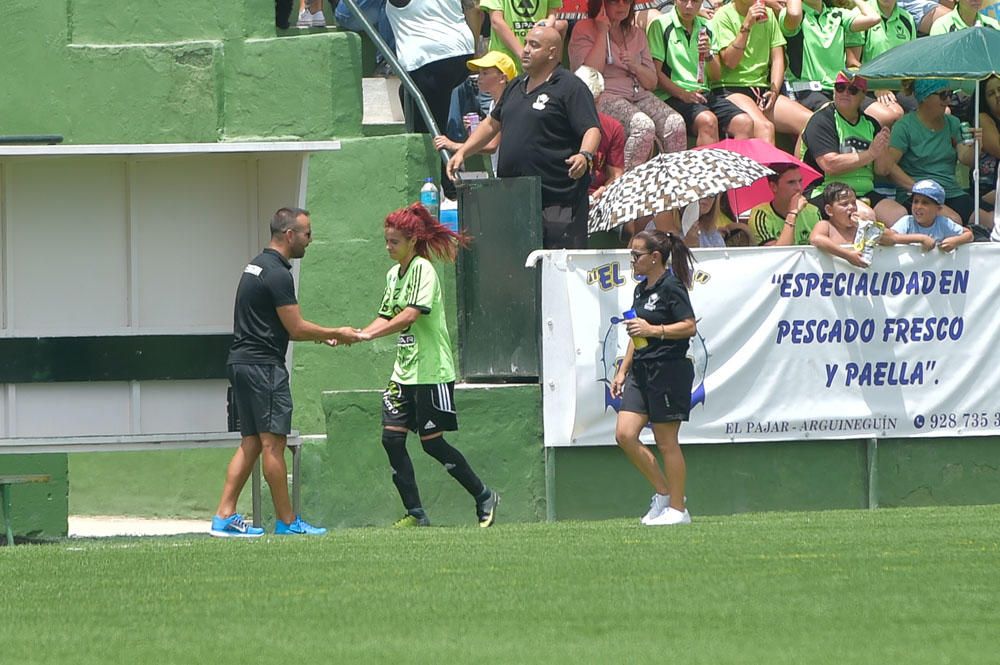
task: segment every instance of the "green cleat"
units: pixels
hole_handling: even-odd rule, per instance
[[[429,518],[425,516],[421,517],[418,517],[411,514],[408,514],[395,522],[392,526],[394,528],[423,527],[427,527],[431,525]]]

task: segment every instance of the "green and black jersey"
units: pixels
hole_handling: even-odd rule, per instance
[[[407,307],[415,307],[422,313],[411,326],[399,333],[397,355],[392,377],[393,381],[405,385],[447,383],[456,379],[450,337],[447,329],[441,289],[435,269],[428,259],[417,256],[412,259],[402,276],[398,263],[388,271],[386,289],[378,313],[382,318],[391,319]]]

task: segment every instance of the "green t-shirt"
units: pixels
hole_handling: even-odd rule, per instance
[[[772,48],[785,45],[786,41],[782,35],[775,14],[768,8],[766,21],[754,24],[751,28],[743,55],[737,67],[731,69],[722,64],[720,81],[711,83],[712,88],[725,87],[770,87],[769,77]],[[719,50],[726,48],[736,40],[745,17],[739,14],[734,3],[729,3],[717,10],[709,24],[714,32]]]
[[[961,140],[960,120],[952,115],[944,115],[945,125],[940,131],[931,131],[919,119],[914,111],[906,114],[892,126],[890,146],[901,151],[902,155],[899,161],[899,167],[914,180],[931,179],[939,183],[945,190],[947,198],[960,196],[963,192],[956,179],[957,152],[956,147]],[[897,192],[897,199],[904,200],[910,195],[907,191]]]
[[[391,319],[408,306],[414,306],[422,313],[411,326],[399,333],[396,360],[392,376],[393,381],[404,385],[445,383],[455,380],[454,364],[449,334],[447,329],[441,289],[434,267],[427,259],[418,256],[413,258],[403,276],[399,275],[399,264],[395,265],[388,271],[386,289],[378,312],[379,316]]]
[[[647,37],[651,58],[662,63],[662,71],[669,76],[672,82],[687,91],[700,92],[707,92],[709,88],[707,81],[707,63],[705,67],[705,78],[703,83],[697,83],[699,58],[698,45],[700,30],[704,27],[708,32],[712,52],[718,52],[717,41],[708,22],[700,16],[696,16],[693,21],[691,34],[687,33],[676,10],[659,16],[651,22],[647,28]],[[671,96],[665,91],[658,88],[655,92],[662,100]]]
[[[878,12],[882,20],[867,31],[848,33],[846,47],[862,47],[861,62],[868,62],[888,50],[917,38],[916,24],[911,14],[896,3],[889,17],[882,14],[876,0],[868,3]]]
[[[952,11],[936,20],[932,25],[929,35],[937,35],[964,29],[969,27],[961,17],[957,6]],[[974,25],[989,27],[995,29],[1000,30],[1000,22],[989,16],[979,13]]]
[[[488,16],[491,11],[502,11],[505,23],[510,27],[519,42],[523,45],[527,34],[539,20],[544,19],[553,9],[562,7],[562,0],[481,0],[480,9]],[[500,38],[496,30],[492,30],[488,49],[503,52],[512,58],[520,74],[521,70],[521,53],[512,53]]]
[[[784,26],[786,10],[782,10],[778,21],[780,29],[787,40],[786,53],[786,78],[793,82],[819,82],[824,90],[831,90],[837,75],[846,66],[845,45],[851,25],[860,14],[859,10],[851,10],[823,5],[821,13],[804,3],[802,4],[803,18],[796,31],[787,31]]]
[[[782,231],[785,221],[773,208],[771,203],[767,202],[754,207],[750,210],[749,225],[755,244],[760,245],[772,241],[776,241]],[[808,203],[805,208],[796,217],[794,235],[795,245],[808,245],[811,231],[820,219],[818,207]]]

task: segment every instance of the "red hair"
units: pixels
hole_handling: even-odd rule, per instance
[[[470,241],[470,237],[463,233],[458,233],[439,223],[421,203],[414,203],[391,213],[385,218],[384,227],[398,230],[408,239],[416,239],[415,250],[418,255],[424,258],[434,258],[451,261],[455,260],[458,246],[467,247]]]

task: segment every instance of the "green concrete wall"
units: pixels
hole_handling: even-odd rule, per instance
[[[64,536],[67,532],[67,454],[33,454],[29,455],[0,455],[0,475],[43,474],[51,476],[51,483],[11,485],[12,526],[16,540],[24,538],[41,540]],[[5,538],[0,525],[0,539]]]
[[[404,514],[381,443],[381,391],[325,392],[322,399],[327,418],[328,442],[307,452],[314,459],[305,478],[304,505],[324,524],[337,527],[390,524]],[[460,431],[446,434],[447,440],[461,450],[483,481],[501,494],[501,521],[539,521],[545,518],[544,468],[541,444],[541,417],[538,386],[464,386],[457,387],[455,401],[459,415]],[[407,439],[424,505],[434,525],[475,524],[474,502],[434,459],[424,453],[415,434]]]

